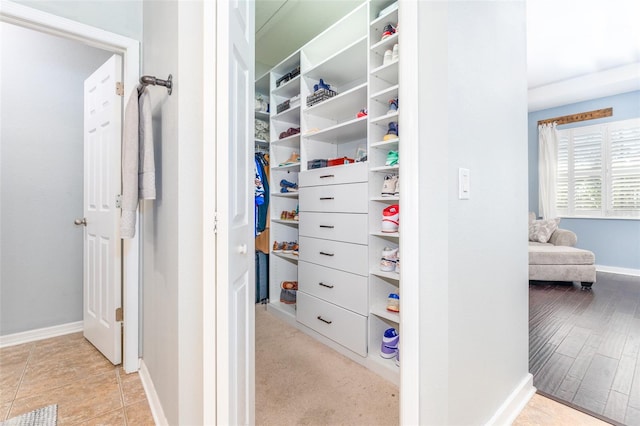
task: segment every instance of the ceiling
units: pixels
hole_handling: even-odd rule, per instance
[[[573,78],[633,63],[640,63],[640,1],[635,0],[527,0],[527,11],[528,80],[530,89]],[[256,48],[257,76],[275,65],[364,1],[357,0],[256,0]]]

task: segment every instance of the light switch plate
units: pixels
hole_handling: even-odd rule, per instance
[[[470,170],[465,168],[459,168],[459,199],[464,200],[470,199]]]

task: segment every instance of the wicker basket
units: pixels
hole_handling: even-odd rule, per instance
[[[336,91],[324,89],[319,89],[311,95],[307,96],[307,105],[308,107],[312,106],[337,95]]]

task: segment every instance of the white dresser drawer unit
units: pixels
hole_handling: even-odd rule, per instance
[[[299,205],[301,211],[324,212],[361,213],[367,213],[368,209],[368,192],[367,183],[355,183],[351,184],[305,187],[299,188]]]
[[[363,214],[345,213],[328,213],[310,212],[302,211],[299,215],[299,235],[360,244],[368,244],[368,215]]]
[[[301,323],[363,357],[367,355],[367,344],[366,340],[367,332],[367,318],[360,315],[299,291],[297,297],[297,302],[296,319]]]
[[[299,186],[302,187],[341,184],[347,183],[364,182],[368,182],[368,172],[367,163],[356,163],[348,165],[329,167],[304,171],[299,174]]]
[[[368,246],[301,236],[299,239],[299,259],[305,261],[332,268],[365,276],[368,276]]]
[[[333,269],[302,261],[298,263],[298,273],[299,291],[304,292],[347,309],[366,316],[368,312],[368,289],[367,285],[368,281],[367,277]]]

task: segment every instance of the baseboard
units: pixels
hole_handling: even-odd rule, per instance
[[[611,273],[625,275],[636,276],[640,277],[640,269],[624,268],[620,267],[600,265],[596,265],[596,271]]]
[[[511,425],[528,403],[535,393],[536,389],[532,384],[533,377],[529,372],[520,384],[519,384],[496,412],[487,425]]]
[[[168,426],[169,424],[165,416],[161,403],[146,365],[142,359],[140,362],[139,376],[146,394],[155,424],[159,426]]]
[[[0,336],[0,348],[8,347],[59,336],[83,331],[83,321],[79,321],[77,322],[69,323],[55,326],[37,329],[8,335]]]

